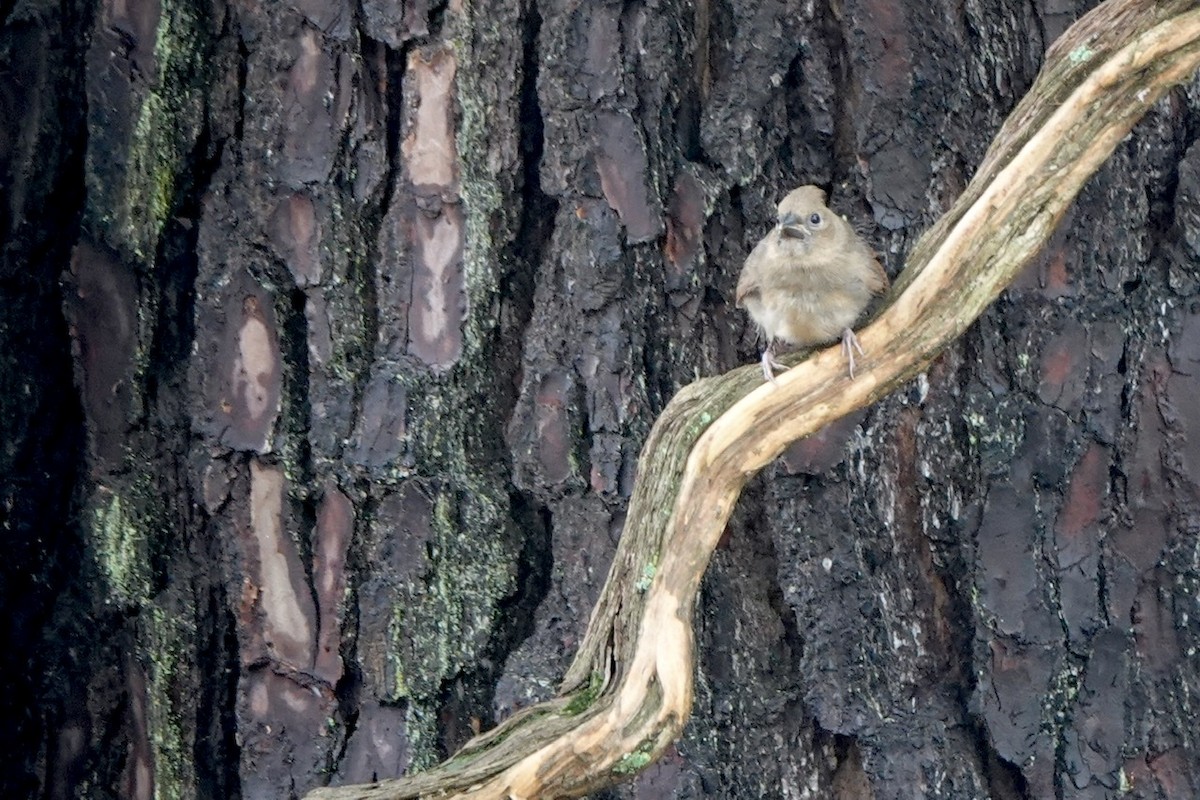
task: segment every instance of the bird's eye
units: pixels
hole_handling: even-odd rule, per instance
[[[822,221],[822,217],[820,213],[815,212],[810,215],[809,220],[809,224],[815,227],[820,225]]]

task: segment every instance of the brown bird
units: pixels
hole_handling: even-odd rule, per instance
[[[774,369],[787,369],[774,357],[776,341],[798,346],[811,346],[840,340],[848,362],[850,378],[854,378],[854,351],[864,354],[852,328],[873,298],[888,289],[888,278],[870,248],[858,235],[849,222],[826,207],[824,190],[810,185],[795,189],[778,204],[777,225],[757,243],[746,259],[736,290],[736,306],[747,311],[767,341],[762,357],[763,376],[775,384]]]

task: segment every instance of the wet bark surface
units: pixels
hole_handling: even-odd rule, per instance
[[[320,785],[370,781],[437,762],[479,729],[552,693],[581,636],[619,537],[640,446],[655,416],[681,385],[755,358],[755,335],[730,301],[740,265],[788,187],[818,182],[899,273],[908,247],[963,188],[1005,115],[1032,82],[1046,45],[1091,4],[1063,2],[926,3],[536,2],[189,4],[137,0],[60,5],[26,2],[2,12],[0,162],[3,185],[0,339],[0,519],[10,544],[0,580],[5,608],[6,796],[286,798]],[[696,621],[700,646],[695,715],[673,754],[612,794],[631,797],[1195,797],[1200,785],[1192,708],[1200,691],[1195,596],[1200,587],[1195,362],[1200,361],[1200,102],[1195,83],[1163,100],[1090,183],[1043,256],[969,333],[906,390],[790,449],[745,495],[708,575]]]

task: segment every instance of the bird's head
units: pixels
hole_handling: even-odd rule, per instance
[[[777,230],[782,240],[806,246],[829,235],[833,213],[825,206],[825,192],[812,185],[798,188],[789,193],[778,205]]]

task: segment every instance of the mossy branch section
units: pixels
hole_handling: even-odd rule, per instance
[[[419,797],[520,798],[576,797],[622,779],[650,764],[679,734],[691,710],[694,671],[693,610],[700,581],[745,482],[790,444],[851,411],[875,401],[918,372],[973,322],[1045,243],[1077,193],[1154,102],[1200,67],[1200,10],[1186,11],[1191,4],[1120,0],[1103,4],[1075,25],[1050,49],[1042,75],[998,136],[977,176],[951,211],[920,240],[888,308],[859,337],[867,353],[855,381],[848,379],[837,347],[813,354],[780,377],[778,388],[763,383],[755,365],[685,387],[661,415],[644,448],[625,533],[586,636],[557,699],[525,711],[472,741],[452,759],[425,773],[370,785],[315,790],[309,800],[376,800]],[[576,696],[595,693],[596,675],[604,676],[602,689],[581,712]],[[646,588],[644,565],[657,565]]]

